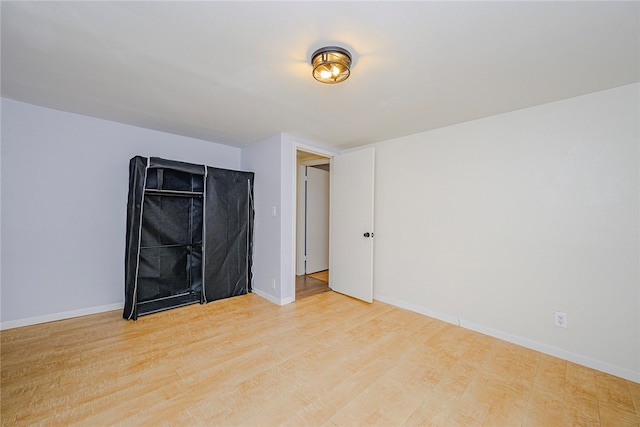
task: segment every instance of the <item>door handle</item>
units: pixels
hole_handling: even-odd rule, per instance
[[[367,238],[370,237],[374,237],[374,233],[373,232],[369,233],[370,232],[366,232],[362,235]]]

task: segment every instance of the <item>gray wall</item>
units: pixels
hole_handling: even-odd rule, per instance
[[[129,159],[136,155],[159,157],[239,170],[241,150],[237,148],[35,106],[2,98],[2,219],[1,322],[7,322],[37,317],[44,320],[120,306],[124,298],[123,273]]]

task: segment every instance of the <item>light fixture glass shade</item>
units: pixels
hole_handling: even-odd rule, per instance
[[[349,52],[343,48],[332,46],[321,48],[315,51],[312,56],[311,63],[313,67],[313,77],[318,81],[323,83],[332,84],[338,83],[347,79],[350,75],[351,57]]]

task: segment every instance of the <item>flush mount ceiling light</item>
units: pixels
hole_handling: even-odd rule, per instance
[[[350,75],[351,57],[350,53],[345,49],[334,46],[330,46],[317,49],[312,56],[311,63],[313,67],[313,77],[318,81],[322,83],[331,84],[339,83],[347,79]]]

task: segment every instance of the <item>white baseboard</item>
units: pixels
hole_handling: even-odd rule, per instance
[[[374,295],[375,299],[382,302],[415,312],[490,336],[556,357],[607,373],[633,382],[640,383],[640,372],[617,366],[582,355],[564,350],[550,345],[464,320],[452,315],[440,313],[417,305],[381,295]],[[113,304],[100,306],[9,321],[0,322],[0,330],[4,330],[78,317],[115,310],[123,310],[124,302]],[[275,304],[282,306],[294,301],[293,297],[280,299],[257,289],[252,289],[253,293]]]
[[[392,298],[380,295],[375,295],[374,298],[379,301],[428,316],[443,321],[496,338],[509,342],[546,354],[619,377],[633,382],[640,383],[640,373],[632,370],[614,365],[579,354],[568,351],[537,341],[491,328],[475,323],[447,314],[436,312],[426,308]]]
[[[78,317],[105,312],[109,311],[120,310],[124,309],[124,302],[119,303],[88,308],[39,316],[3,322],[0,323],[0,330],[6,330],[26,326],[50,322]]]
[[[601,361],[579,354],[568,351],[537,341],[522,337],[502,331],[493,329],[488,327],[461,319],[460,324],[461,327],[481,333],[534,350],[603,372],[638,383],[640,383],[640,372],[637,372]]]
[[[433,311],[429,309],[416,305],[402,301],[392,298],[380,295],[374,295],[374,299],[391,305],[431,317],[449,323],[460,326],[458,317]]]
[[[26,326],[73,318],[115,310],[122,310],[124,307],[124,302],[119,303],[94,307],[39,316],[15,320],[0,322],[0,330],[6,330]],[[279,299],[257,289],[253,289],[252,292],[261,297],[273,303],[281,306],[293,302],[294,298]]]
[[[293,302],[295,298],[291,297],[282,299],[280,299],[269,294],[263,291],[256,289],[252,289],[252,293],[254,293],[259,296],[271,302],[280,306],[288,304]]]

